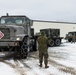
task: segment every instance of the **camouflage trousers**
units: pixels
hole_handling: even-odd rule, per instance
[[[46,53],[40,52],[39,53],[39,63],[42,64],[44,60],[44,63],[47,67],[48,61],[48,53],[44,52]]]

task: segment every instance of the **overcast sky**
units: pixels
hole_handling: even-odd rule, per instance
[[[53,21],[63,21],[72,22],[76,22],[76,0],[0,0],[0,16],[3,15],[4,15],[8,12],[10,15],[14,15],[19,14],[28,16],[30,19],[36,20],[40,20]]]

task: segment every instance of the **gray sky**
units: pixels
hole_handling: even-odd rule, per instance
[[[8,12],[10,15],[14,15],[18,14],[25,15],[32,19],[36,20],[40,20],[53,21],[63,21],[72,22],[76,22],[76,0],[0,0],[0,16],[3,15],[4,15]]]

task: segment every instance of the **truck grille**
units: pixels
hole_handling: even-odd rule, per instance
[[[0,28],[0,31],[5,35],[0,39],[10,39],[10,32],[9,28]]]

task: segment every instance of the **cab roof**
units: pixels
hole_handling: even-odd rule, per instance
[[[8,15],[4,16],[1,16],[1,18],[6,17],[25,17],[29,19],[27,16],[23,15]]]

